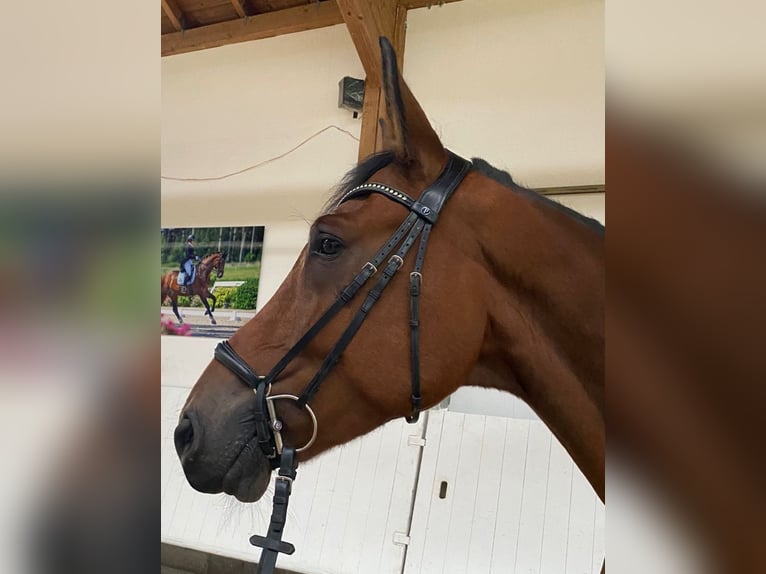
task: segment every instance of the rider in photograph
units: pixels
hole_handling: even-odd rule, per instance
[[[194,244],[195,238],[194,234],[190,234],[187,238],[187,241],[185,247],[184,257],[181,263],[181,269],[185,274],[185,278],[184,285],[181,285],[182,289],[186,285],[191,284],[193,279],[193,262],[199,259],[195,252]]]

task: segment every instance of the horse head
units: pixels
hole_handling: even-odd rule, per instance
[[[400,205],[370,193],[339,204],[338,197],[352,185],[371,179],[416,197],[440,175],[449,156],[399,73],[393,48],[385,39],[381,44],[387,117],[383,152],[369,159],[347,176],[332,203],[310,228],[309,240],[280,288],[256,317],[231,336],[230,345],[255,372],[267,373],[334,301],[339,290],[358,273],[401,224],[408,212]],[[366,433],[389,420],[412,414],[409,334],[409,274],[414,254],[396,275],[364,327],[360,329],[309,404],[319,424],[315,442],[300,453],[301,461]],[[176,447],[189,483],[200,492],[227,492],[246,502],[259,499],[266,489],[272,466],[258,447],[252,393],[230,370],[214,359],[196,383],[183,410],[176,434]],[[420,344],[423,409],[436,403],[465,381],[480,351],[484,326],[481,297],[456,304],[455,293],[480,293],[481,277],[471,273],[462,249],[454,249],[462,242],[457,215],[446,210],[429,244],[421,306],[423,336]],[[295,356],[274,381],[274,393],[298,397],[317,371],[357,311],[363,292],[344,308]],[[316,428],[307,410],[293,400],[276,400],[273,405],[283,426],[282,439],[297,448],[309,442]]]
[[[221,346],[196,383],[182,411],[174,439],[188,482],[198,491],[230,493],[242,501],[256,501],[265,493],[280,443],[296,448],[301,461],[366,433],[396,417],[413,418],[466,383],[501,388],[525,396],[527,382],[540,373],[568,382],[569,369],[579,375],[598,368],[575,352],[570,360],[560,360],[557,354],[576,350],[586,340],[598,343],[598,318],[582,317],[598,299],[599,265],[563,255],[542,240],[568,245],[557,229],[569,224],[554,210],[548,213],[526,197],[513,193],[446,150],[401,76],[389,41],[380,39],[386,118],[382,123],[383,151],[368,158],[346,175],[324,212],[311,224],[308,241],[285,280],[263,309]],[[556,305],[549,304],[544,287],[533,280],[552,266],[572,262],[592,273],[587,281],[572,280],[573,274],[545,278],[554,290],[566,290],[567,300],[556,291]],[[560,333],[561,317],[542,317],[545,312],[567,313],[565,324],[589,329],[584,335],[567,327]],[[508,212],[513,213],[518,242],[503,236]],[[534,235],[530,226],[549,220],[559,227]],[[552,350],[545,342],[561,334],[564,340]],[[517,287],[511,294],[505,290],[511,282]],[[576,241],[597,243],[579,236]],[[590,413],[586,405],[577,411]]]
[[[216,278],[220,278],[224,275],[225,263],[226,256],[225,253],[217,253],[218,257],[216,261],[214,266],[216,273]]]

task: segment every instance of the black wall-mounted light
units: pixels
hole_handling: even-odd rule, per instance
[[[365,85],[365,80],[353,78],[348,76],[342,78],[339,83],[339,94],[338,107],[346,109],[353,112],[353,117],[357,118],[359,113],[363,108]]]

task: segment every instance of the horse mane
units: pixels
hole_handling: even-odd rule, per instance
[[[522,186],[515,182],[512,177],[508,172],[496,168],[481,158],[472,158],[473,165],[472,169],[485,176],[517,193],[549,206],[561,212],[582,223],[600,234],[604,234],[605,227],[598,221],[588,217],[545,196],[531,189]]]
[[[472,169],[515,192],[547,205],[567,215],[599,233],[604,234],[604,227],[601,223],[532,190],[522,186],[515,182],[509,173],[494,167],[481,158],[472,158]],[[321,211],[322,215],[332,212],[337,206],[342,197],[351,189],[366,182],[375,173],[395,160],[393,152],[389,151],[382,151],[369,156],[350,170],[346,174],[335,188]]]
[[[218,255],[222,255],[222,252],[220,251],[214,251],[216,252],[209,253],[209,254],[202,257],[202,261],[208,260],[213,258],[214,256]]]
[[[211,264],[213,259],[217,256],[222,256],[224,252],[220,251],[216,251],[206,255],[201,258],[199,265],[204,265],[206,266]],[[211,269],[212,271],[212,266]]]

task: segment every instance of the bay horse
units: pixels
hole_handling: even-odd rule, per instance
[[[603,501],[604,497],[604,295],[604,228],[598,223],[515,184],[509,175],[476,158],[470,163],[445,149],[399,72],[393,48],[384,37],[380,41],[387,120],[383,121],[383,151],[368,158],[346,175],[321,215],[312,223],[308,241],[289,274],[265,307],[220,347],[190,392],[175,433],[175,446],[189,484],[202,493],[229,493],[245,503],[262,498],[279,454],[295,453],[302,462],[401,416],[414,421],[421,409],[431,408],[462,385],[489,387],[513,393],[528,403],[562,443]],[[421,240],[408,259],[406,250]]]
[[[213,315],[217,299],[209,289],[210,274],[215,270],[217,279],[224,275],[225,261],[225,254],[221,252],[214,252],[202,258],[198,266],[194,282],[186,287],[187,291],[186,295],[193,296],[199,296],[206,310],[205,315],[209,316],[212,324],[217,324]],[[179,270],[173,270],[165,273],[161,278],[161,303],[170,298],[173,311],[181,325],[183,321],[178,309],[177,304],[179,295],[185,295],[181,291],[178,281]],[[208,303],[208,299],[212,299],[212,308]]]

